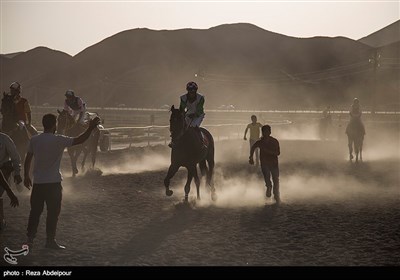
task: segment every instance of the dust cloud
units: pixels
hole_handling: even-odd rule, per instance
[[[170,159],[166,156],[153,153],[143,154],[136,157],[125,157],[118,162],[119,163],[107,164],[103,163],[98,165],[98,166],[104,175],[114,174],[118,174],[139,173],[147,171],[155,171],[165,169],[167,169],[170,163]]]

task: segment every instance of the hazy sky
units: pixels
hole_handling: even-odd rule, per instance
[[[28,50],[38,46],[44,46],[74,55],[86,48],[112,35],[124,30],[144,27],[156,30],[190,28],[205,29],[221,24],[243,22],[251,23],[270,31],[296,37],[329,36],[343,36],[355,39],[359,39],[388,25],[400,19],[400,0],[394,1],[213,1],[95,1],[13,1],[1,0],[1,26],[0,53],[9,53]]]

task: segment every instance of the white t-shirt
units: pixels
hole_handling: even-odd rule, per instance
[[[33,179],[33,184],[53,183],[57,183],[62,181],[62,175],[60,169],[60,164],[64,149],[72,145],[74,138],[56,134],[50,133],[41,133],[43,134],[36,135],[31,138],[29,145],[28,152],[33,154],[34,158]]]

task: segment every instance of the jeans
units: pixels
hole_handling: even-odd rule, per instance
[[[279,167],[273,167],[265,165],[261,165],[261,169],[264,177],[266,187],[273,187],[273,193],[275,198],[279,198],[280,197],[279,184]],[[271,179],[271,175],[272,177],[273,184],[272,186]]]
[[[58,183],[34,184],[33,187],[30,200],[31,207],[28,224],[27,233],[28,238],[33,239],[36,235],[40,217],[44,207],[44,203],[46,203],[47,207],[46,232],[48,241],[55,238],[58,219],[61,209],[62,191],[62,187],[60,182]]]

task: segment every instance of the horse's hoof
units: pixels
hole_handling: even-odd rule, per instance
[[[166,196],[172,196],[173,192],[172,190],[166,190]]]

